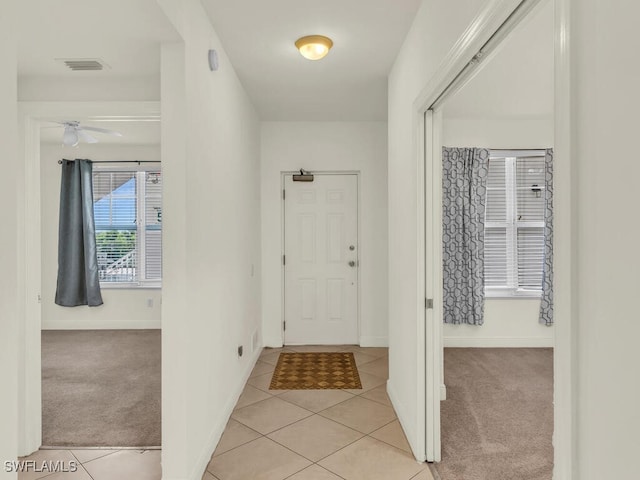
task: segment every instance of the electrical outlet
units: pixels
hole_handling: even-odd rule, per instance
[[[147,301],[147,307],[149,308],[153,308],[154,302],[152,298],[148,298]]]
[[[238,350],[238,356],[241,357],[242,357],[243,353],[243,346],[241,345],[242,346],[238,346],[237,352]]]

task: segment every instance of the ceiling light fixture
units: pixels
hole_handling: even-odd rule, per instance
[[[298,39],[295,44],[302,56],[310,60],[319,60],[326,56],[333,45],[333,41],[329,38],[321,35],[310,35]]]

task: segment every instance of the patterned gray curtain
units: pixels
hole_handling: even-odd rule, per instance
[[[59,227],[58,262],[58,273],[55,303],[62,306],[72,307],[81,305],[96,306],[103,304],[100,290],[93,205],[92,162],[88,160],[63,160],[62,164]]]
[[[548,326],[553,325],[553,221],[553,149],[547,149],[545,157],[545,211],[544,215],[545,225],[544,237],[545,245],[545,257],[543,267],[543,276],[541,301],[539,321]]]
[[[484,225],[486,190],[486,182],[490,153],[488,149],[470,148],[453,148],[443,147],[443,223],[444,323],[482,325],[484,305]]]

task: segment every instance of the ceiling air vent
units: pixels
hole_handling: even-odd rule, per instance
[[[104,69],[109,67],[105,62],[100,59],[95,58],[91,59],[56,59],[56,61],[62,63],[72,71],[100,71]]]

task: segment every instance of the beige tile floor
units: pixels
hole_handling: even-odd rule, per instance
[[[388,374],[388,353],[386,348],[365,348],[354,346],[325,347],[307,346],[264,350],[252,373],[202,478],[210,480],[434,480],[427,465],[415,461],[386,392],[386,381]],[[49,461],[77,462],[79,468],[73,473],[30,472],[19,474],[19,480],[34,480],[42,478],[51,480],[161,480],[160,450],[101,450],[42,450],[20,460]],[[353,351],[364,388],[356,390],[269,390],[269,382],[281,351]]]
[[[155,480],[161,479],[160,450],[137,450],[91,449],[89,450],[42,450],[19,460],[29,460],[35,462],[35,468],[31,467],[30,470],[18,474],[18,480],[34,480],[38,479],[55,480]],[[70,471],[73,462],[77,467],[76,472],[54,473],[34,470],[43,470],[44,464],[50,465],[59,461],[59,467]]]
[[[265,349],[255,367],[202,478],[208,480],[434,480],[427,465],[416,462],[414,458],[386,393],[386,380],[388,376],[388,353],[386,348],[308,346],[279,349]],[[362,390],[269,390],[270,379],[281,351],[353,351],[363,386]]]

